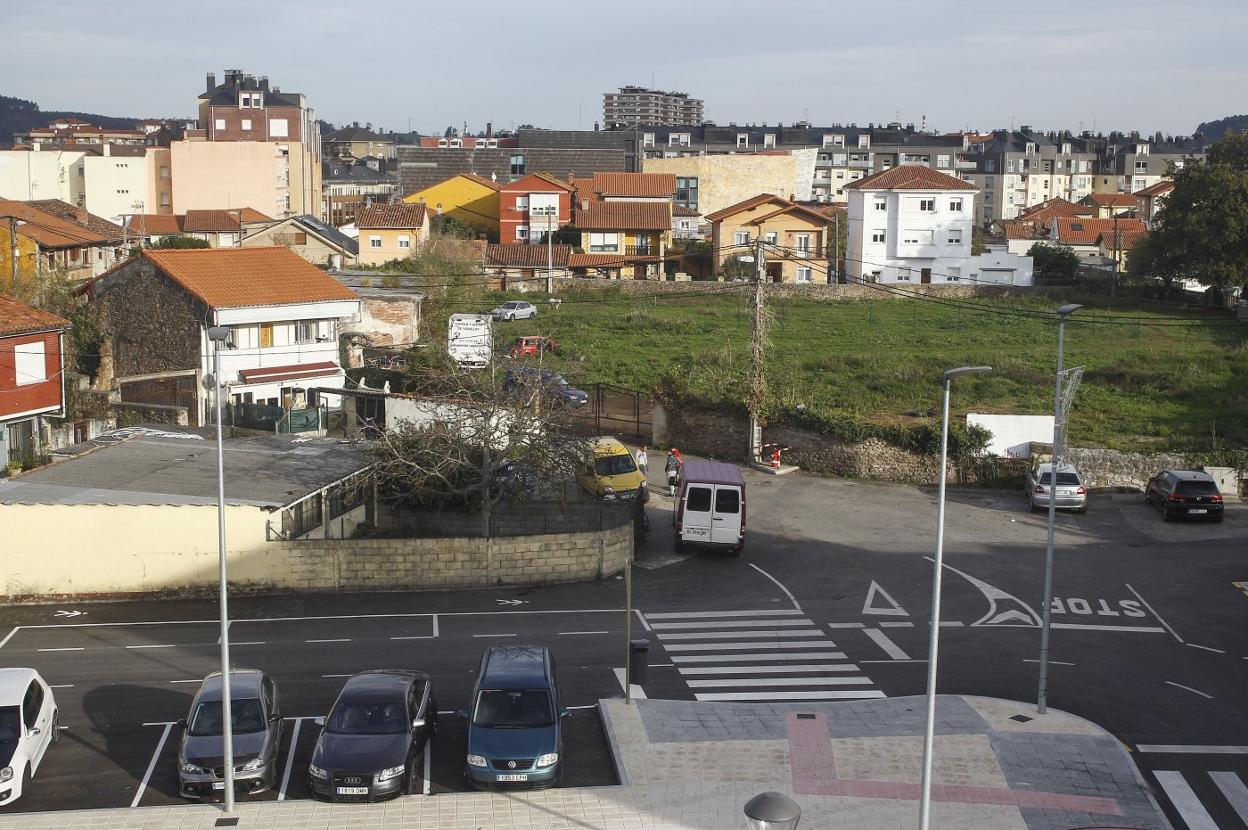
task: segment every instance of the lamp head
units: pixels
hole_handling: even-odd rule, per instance
[[[1067,316],[1073,313],[1077,310],[1083,307],[1082,304],[1072,303],[1061,306],[1057,310],[1058,314],[1063,317]]]
[[[963,367],[946,370],[944,373],[944,378],[946,382],[956,379],[965,375],[987,373],[992,371],[992,367],[988,366],[973,366],[969,367]]]
[[[207,335],[210,341],[221,343],[225,342],[228,338],[230,332],[230,328],[225,326],[212,326],[207,329]]]

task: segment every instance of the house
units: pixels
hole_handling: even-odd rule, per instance
[[[556,276],[567,276],[569,269],[569,259],[573,254],[572,246],[564,244],[538,245],[515,245],[487,244],[482,261],[485,272],[497,281],[499,291],[514,288],[522,291],[543,288],[548,272]]]
[[[940,283],[960,281],[970,258],[977,188],[968,182],[922,165],[904,164],[849,184],[846,272],[854,281],[890,283]]]
[[[578,202],[588,199],[592,201],[665,201],[670,202],[675,199],[677,188],[676,175],[669,173],[631,173],[610,172],[596,174],[591,178],[586,179],[576,178],[571,182],[576,189]]]
[[[71,279],[87,279],[102,272],[121,260],[124,254],[121,228],[98,218],[84,214],[71,222],[56,215],[60,208],[47,212],[24,202],[0,199],[0,241],[6,254],[11,251],[10,229],[15,227],[18,238],[16,264],[19,273],[31,274],[50,271],[62,271]],[[92,229],[92,225],[104,228],[104,232]]]
[[[1136,199],[1133,194],[1119,193],[1094,193],[1081,200],[1080,204],[1092,209],[1092,218],[1099,219],[1110,219],[1123,213],[1132,210],[1136,207]]]
[[[343,128],[324,136],[322,140],[325,154],[332,158],[360,159],[371,156],[387,159],[393,159],[395,155],[395,140],[374,133],[370,128],[356,125]]]
[[[404,197],[404,201],[412,204],[423,203],[438,216],[447,216],[480,231],[497,236],[500,231],[500,193],[502,186],[496,181],[471,173],[460,173]]]
[[[369,265],[379,265],[392,260],[405,258],[416,252],[428,237],[430,229],[430,215],[424,204],[392,204],[374,205],[365,209],[356,221],[359,231],[359,263]]]
[[[156,215],[148,214],[136,214],[128,217],[126,223],[127,233],[138,240],[142,240],[148,245],[155,245],[166,236],[186,236],[208,242],[210,248],[237,247],[245,234],[276,221],[251,207],[231,210],[190,210],[183,214]]]
[[[398,177],[392,170],[394,162],[389,159],[371,156],[356,160],[338,159],[324,162],[322,177],[322,210],[328,222],[336,228],[353,223],[364,209],[374,204],[390,202],[398,189]]]
[[[49,442],[46,436],[46,418],[65,416],[64,373],[64,335],[69,326],[68,321],[8,296],[0,295],[0,466],[14,462],[27,466],[34,465],[43,446]]]
[[[247,233],[240,242],[243,247],[264,247],[278,245],[288,248],[310,263],[335,267],[356,263],[358,256],[358,241],[347,236],[343,233],[310,215],[290,217],[272,224],[261,225]]]
[[[310,387],[342,387],[344,374],[339,362],[339,326],[359,314],[359,297],[330,276],[285,247],[245,248],[146,250],[88,283],[83,289],[98,308],[100,323],[100,365],[95,386],[117,393],[120,401],[186,409],[191,426],[210,422],[212,403],[201,382],[212,370],[214,349],[207,336],[209,326],[229,327],[229,340],[221,350],[221,378],[228,401],[236,405],[263,405],[288,411],[307,409],[322,403],[335,410],[338,400],[316,401],[305,392]]]
[[[1174,187],[1173,180],[1163,180],[1133,194],[1136,201],[1136,217],[1143,221],[1147,227],[1151,229],[1157,214]]]
[[[164,215],[139,213],[127,217],[125,225],[129,237],[148,246],[157,244],[163,239],[167,237],[184,235],[184,215],[176,215],[172,214]]]
[[[1006,241],[1006,252],[1017,255],[1025,255],[1036,242],[1049,240],[1050,226],[1049,222],[1043,222],[1018,219],[1012,220],[1000,220],[994,223]]]
[[[828,277],[828,240],[832,217],[772,194],[760,194],[736,204],[706,215],[705,219],[711,223],[711,238],[716,275],[727,260],[747,255],[753,257],[757,255],[757,242],[763,244],[763,271],[770,282],[799,283],[826,282]]]
[[[661,265],[670,255],[672,227],[672,206],[669,201],[634,201],[584,202],[578,206],[574,224],[581,235],[581,254],[575,256],[575,264],[570,262],[570,268],[583,268],[615,278],[645,279],[662,278]]]
[[[672,210],[673,222],[672,227],[674,239],[691,240],[700,240],[706,238],[702,228],[702,216],[697,210],[680,205],[675,205]]]
[[[499,193],[499,241],[503,244],[529,244],[543,241],[546,233],[553,233],[571,221],[574,189],[568,182],[545,173],[534,173],[522,177],[502,187]]]
[[[1127,253],[1147,231],[1142,220],[1131,218],[1094,218],[1073,217],[1055,219],[1050,230],[1050,239],[1057,244],[1070,247],[1085,265],[1114,269],[1114,262],[1119,263],[1118,270],[1125,270]]]
[[[743,202],[762,192],[798,200],[809,200],[818,151],[812,148],[781,152],[773,150],[763,153],[728,153],[716,155],[692,155],[645,159],[645,172],[670,174],[676,178],[675,204],[698,211],[704,216]]]

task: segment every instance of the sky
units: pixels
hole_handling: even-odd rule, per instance
[[[1244,111],[1248,72],[1241,36],[1248,30],[1248,2],[1238,0],[1052,0],[1031,4],[953,0],[895,0],[885,5],[838,0],[766,0],[645,4],[534,0],[528,2],[395,0],[286,2],[219,0],[207,5],[180,0],[129,0],[120,6],[92,0],[59,0],[55,4],[2,0],[0,8],[5,47],[0,51],[0,93],[36,101],[41,108],[138,117],[193,117],[207,72],[235,68],[267,77],[284,91],[303,92],[319,117],[339,125],[356,121],[380,128],[440,133],[448,126],[503,129],[527,123],[542,127],[589,130],[602,116],[602,93],[630,84],[682,91],[704,100],[706,117],[718,123],[923,123],[938,131],[1018,127],[1189,134],[1199,123]]]

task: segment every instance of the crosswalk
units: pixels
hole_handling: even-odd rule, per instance
[[[798,610],[763,609],[759,610],[647,614],[651,628],[697,701],[794,701],[880,698],[885,696],[812,620]]]
[[[1228,830],[1248,827],[1248,786],[1242,773],[1228,770],[1158,770],[1152,772],[1160,790],[1182,822],[1178,827],[1184,827],[1188,830]]]

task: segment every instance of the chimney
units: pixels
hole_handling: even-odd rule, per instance
[[[78,224],[85,226],[87,225],[89,217],[88,211],[83,207],[79,206],[75,206],[74,210],[75,218]]]
[[[216,86],[216,77],[214,72],[210,72],[206,74],[206,92],[212,92]]]

